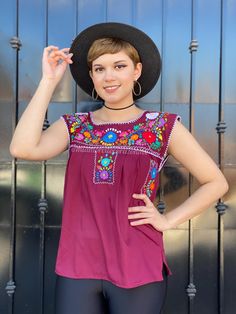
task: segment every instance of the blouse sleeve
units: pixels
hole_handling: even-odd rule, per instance
[[[68,136],[68,142],[70,143],[71,142],[70,137],[70,135],[68,123],[68,117],[67,119],[68,114],[66,114],[60,117],[60,118],[64,123],[66,127]]]
[[[167,113],[165,115],[165,122],[162,134],[162,142],[163,144],[161,148],[160,154],[162,158],[162,160],[159,169],[160,170],[162,169],[168,157],[168,149],[171,137],[172,132],[176,123],[176,121],[180,121],[182,119],[177,114]],[[162,123],[161,120],[160,123]]]
[[[73,114],[65,114],[61,116],[61,118],[64,122],[65,123],[67,128],[69,141],[70,144],[70,146],[73,141],[78,130],[81,126],[82,123],[86,120],[87,114],[88,113],[77,113]]]

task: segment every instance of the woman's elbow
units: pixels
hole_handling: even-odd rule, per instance
[[[27,159],[28,153],[23,151],[19,146],[14,144],[15,143],[11,143],[9,147],[9,150],[12,157],[22,159]]]
[[[12,142],[9,147],[9,150],[12,157],[17,158],[18,158],[18,153],[19,155],[18,149]]]
[[[229,189],[229,185],[226,179],[223,174],[222,174],[218,181],[218,185],[219,193],[220,194],[219,198],[223,196],[227,193]]]
[[[222,185],[224,186],[222,186],[223,190],[223,195],[227,193],[229,189],[229,185],[226,179],[224,177],[224,181]]]

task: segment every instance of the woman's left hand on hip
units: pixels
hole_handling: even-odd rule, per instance
[[[164,215],[159,213],[159,212],[152,202],[148,197],[146,194],[133,194],[133,198],[138,199],[136,200],[141,200],[144,202],[144,206],[140,206],[130,207],[128,209],[128,218],[130,221],[130,225],[133,226],[137,226],[145,224],[149,224],[151,225],[157,230],[162,232],[163,231],[170,229],[170,227],[168,221]]]

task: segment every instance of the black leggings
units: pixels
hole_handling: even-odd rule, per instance
[[[146,284],[135,288],[122,288],[118,287],[106,280],[86,279],[71,279],[58,276],[56,283],[56,309],[55,314],[160,314],[163,306],[165,298],[167,285],[167,277],[165,276],[163,281]]]

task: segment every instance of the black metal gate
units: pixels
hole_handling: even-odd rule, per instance
[[[154,90],[139,102],[141,107],[180,113],[183,121],[224,172],[230,184],[230,190],[226,197],[210,208],[202,215],[172,230],[165,233],[166,252],[173,275],[170,279],[165,314],[199,313],[204,314],[235,314],[235,303],[236,253],[235,247],[236,239],[236,146],[235,142],[236,128],[236,91],[235,84],[236,62],[236,42],[235,38],[236,22],[236,0],[46,0],[9,0],[1,3],[0,14],[0,188],[0,314],[52,314],[54,305],[54,267],[60,229],[63,186],[63,179],[67,156],[66,152],[55,159],[43,162],[30,162],[12,159],[9,153],[9,145],[13,131],[19,117],[35,91],[41,75],[41,57],[44,46],[54,44],[63,47],[69,46],[76,34],[86,27],[97,22],[116,21],[132,24],[142,29],[149,34],[160,48],[163,60],[163,70],[161,79]],[[197,183],[175,160],[170,160],[164,169],[161,178],[161,187],[155,201],[160,210],[170,210],[186,198],[197,187]],[[53,96],[45,121],[45,127],[67,112],[83,111],[92,106],[91,99],[75,86],[68,72]]]

